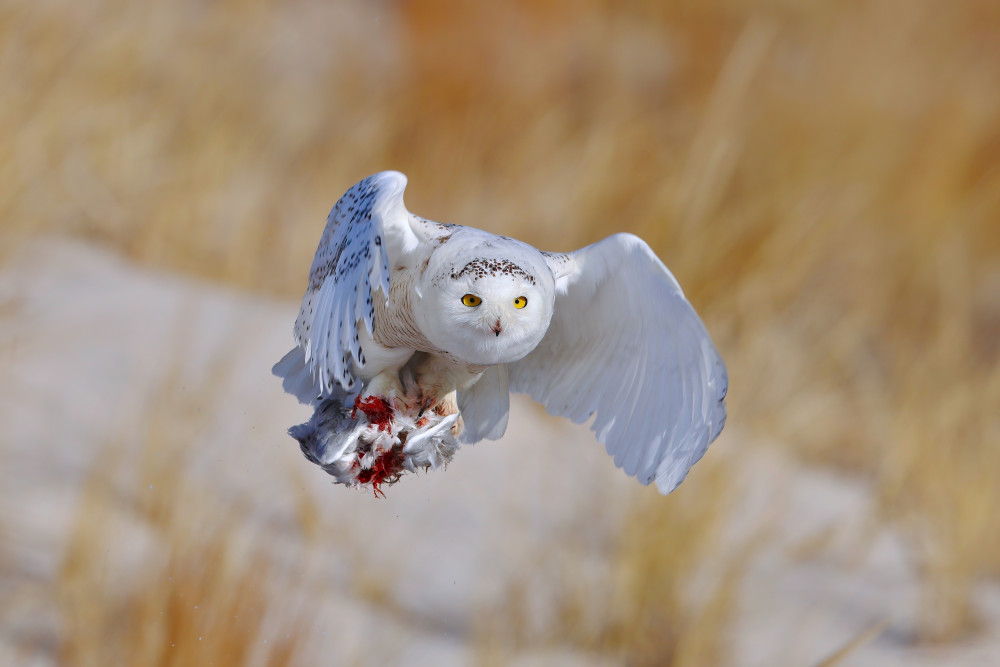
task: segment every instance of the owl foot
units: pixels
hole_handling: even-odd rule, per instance
[[[452,415],[457,415],[457,418],[450,429],[453,436],[459,436],[465,427],[457,403],[457,398],[455,392],[450,392],[438,401],[434,396],[422,396],[420,402],[421,407],[418,413],[418,419],[416,423],[418,427],[422,427],[429,421],[425,414],[429,411],[441,417],[446,417]]]

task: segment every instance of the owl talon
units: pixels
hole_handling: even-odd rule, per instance
[[[434,407],[434,401],[432,397],[428,397],[424,399],[424,400],[417,414],[418,418],[421,418],[428,409]]]
[[[455,422],[451,427],[450,431],[454,437],[460,436],[464,429],[464,422],[460,414],[459,414]]]

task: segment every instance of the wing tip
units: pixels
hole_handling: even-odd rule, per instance
[[[715,441],[723,430],[727,420],[727,413],[726,398],[728,394],[729,382],[727,367],[716,352],[715,368],[716,372],[710,383],[715,386],[714,394],[716,398],[715,404],[711,408],[710,431],[709,444]]]
[[[675,490],[684,482],[690,471],[704,456],[712,440],[706,437],[691,453],[691,457],[689,461],[670,460],[664,459],[657,468],[655,474],[655,481],[658,491],[663,495],[667,495]]]

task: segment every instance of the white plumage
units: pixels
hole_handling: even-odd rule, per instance
[[[454,436],[467,443],[501,437],[506,427],[510,391],[528,393],[551,413],[582,423],[594,416],[591,428],[623,471],[668,493],[677,487],[724,427],[727,371],[702,323],[670,272],[640,238],[620,233],[569,254],[544,253],[526,243],[473,228],[435,223],[410,214],[402,202],[407,177],[397,172],[382,172],[357,183],[333,206],[311,269],[308,288],[294,330],[297,346],[274,367],[287,391],[317,406],[317,416],[295,434],[308,456],[348,483],[378,482],[414,467],[417,440],[445,457],[421,455],[421,466],[427,460],[447,462],[456,447]],[[354,440],[337,440],[337,474],[327,444],[332,434],[315,435],[322,430],[351,433]],[[338,405],[337,420],[318,426],[322,406]],[[347,421],[352,403],[370,423],[360,428]],[[452,436],[439,435],[445,418]],[[420,428],[434,429],[434,437],[420,436]],[[324,445],[307,444],[306,437],[318,438]]]

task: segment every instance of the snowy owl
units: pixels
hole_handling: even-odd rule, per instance
[[[273,368],[290,394],[318,407],[311,423],[292,430],[307,456],[347,483],[381,482],[407,469],[434,467],[448,459],[458,444],[501,438],[507,426],[510,391],[529,394],[551,413],[581,423],[593,417],[591,428],[620,468],[646,485],[654,481],[662,494],[674,490],[719,434],[726,419],[727,372],[705,328],[671,273],[640,238],[623,232],[571,253],[543,252],[524,242],[469,227],[433,222],[407,212],[403,200],[406,176],[389,170],[366,178],[350,188],[331,210],[310,271],[308,287],[293,331],[297,346]],[[353,437],[327,442],[346,431]],[[320,445],[305,443],[308,437],[324,440]],[[323,427],[334,434],[316,435]]]

